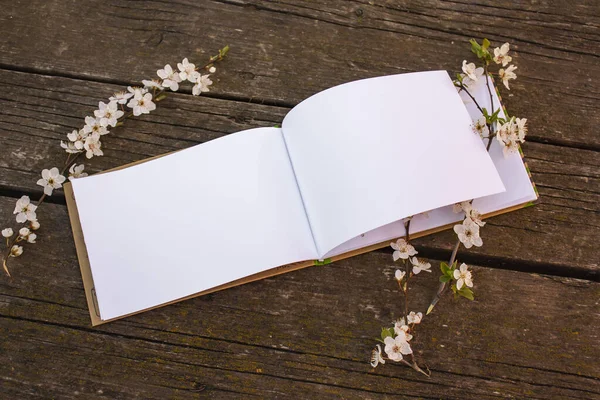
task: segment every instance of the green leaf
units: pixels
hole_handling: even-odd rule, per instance
[[[471,47],[471,51],[479,57],[479,55],[481,52],[481,47],[477,42],[475,39],[470,39]]]
[[[443,275],[439,277],[439,281],[443,283],[446,283],[450,281],[451,279],[451,277],[447,275]]]
[[[474,296],[473,291],[469,288],[465,286],[463,286],[458,292],[459,295],[466,298],[470,300],[474,300]]]
[[[487,50],[489,47],[491,43],[490,42],[487,38],[484,38],[482,42],[482,46],[481,47],[485,50]]]
[[[225,47],[219,50],[219,54],[221,58],[226,56],[230,49],[229,45],[226,45]]]
[[[441,272],[445,275],[447,275],[450,269],[449,268],[447,263],[443,262],[441,262],[440,265]]]
[[[392,328],[382,328],[381,337],[382,340],[385,340],[386,337],[393,337],[394,333],[394,329]]]
[[[461,296],[470,300],[475,300],[475,296],[473,295],[473,291],[468,286],[464,286],[457,291],[457,293]]]

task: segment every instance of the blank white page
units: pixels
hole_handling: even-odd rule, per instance
[[[101,318],[107,320],[175,300],[273,267],[318,257],[280,129],[260,128],[240,132],[151,161],[114,172],[73,180],[73,187],[91,267]]]
[[[490,151],[490,155],[507,191],[474,199],[474,207],[485,214],[501,210],[535,200],[537,196],[521,155],[517,153],[511,154],[505,157],[498,141],[494,139]],[[325,257],[330,257],[350,251],[406,235],[403,221],[396,221],[392,223],[360,235],[342,244],[329,252]],[[429,211],[426,215],[422,214],[416,215],[412,220],[410,230],[412,234],[428,230],[460,221],[464,218],[463,214],[454,213],[451,206],[448,206]],[[491,110],[490,98],[484,79],[470,85],[469,89],[481,107]],[[482,115],[470,97],[464,92],[459,92],[472,120],[478,120]],[[494,87],[493,80],[489,77],[495,110],[499,107],[500,101]],[[505,116],[502,109],[500,116]],[[487,138],[483,141],[487,145]]]
[[[446,71],[431,71],[374,78],[348,83],[318,93],[299,104],[285,117],[282,128],[320,257],[337,246],[359,235],[411,215],[469,199],[486,196],[504,191],[504,186],[481,140],[471,129],[471,118]]]

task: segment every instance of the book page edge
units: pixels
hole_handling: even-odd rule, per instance
[[[99,325],[103,322],[101,318],[98,305],[94,295],[94,284],[86,246],[80,221],[75,198],[71,183],[69,182],[63,185],[67,207],[78,259],[84,287],[89,312],[91,320],[93,326]]]

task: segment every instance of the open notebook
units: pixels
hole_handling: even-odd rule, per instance
[[[489,154],[479,136],[472,131],[472,119],[480,116],[473,105],[463,101],[444,70],[373,78],[349,83],[323,91],[300,103],[287,114],[280,128],[251,129],[107,173],[74,180],[64,186],[93,326],[180,300],[315,264],[321,264],[388,245],[391,240],[405,235],[402,219],[414,215],[410,235],[418,236],[437,231],[463,218],[452,212],[452,203],[473,199],[482,213],[489,215],[520,207],[537,197],[520,154],[504,158],[500,146],[494,144]],[[476,98],[487,105],[485,83],[476,89]]]

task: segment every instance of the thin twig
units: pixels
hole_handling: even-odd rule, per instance
[[[404,359],[401,360],[404,364],[410,367],[416,371],[421,373],[428,377],[432,376],[431,375],[431,372],[426,372],[420,368],[413,358],[413,362],[409,362]]]
[[[447,286],[447,282],[441,282],[439,286],[435,296],[430,305],[426,313],[427,316],[439,301]],[[456,258],[457,253],[461,243],[460,240],[457,240],[452,252],[448,266],[450,267],[453,265]]]

